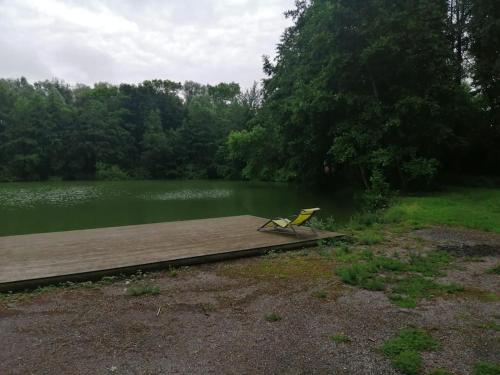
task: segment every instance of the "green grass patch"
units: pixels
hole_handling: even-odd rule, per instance
[[[500,375],[500,364],[498,363],[483,362],[481,361],[482,362],[477,362],[474,366],[474,370],[473,374],[476,375]]]
[[[334,271],[344,283],[374,291],[389,290],[391,301],[398,306],[411,308],[415,307],[419,299],[463,291],[463,287],[453,284],[438,284],[429,277],[441,275],[441,270],[449,264],[453,258],[445,252],[430,252],[424,255],[411,255],[405,260],[384,256],[376,256],[370,252],[365,251],[355,253],[341,254],[340,259],[356,259],[360,262],[339,267]]]
[[[445,369],[441,368],[438,368],[431,371],[429,375],[454,375],[451,372]]]
[[[488,269],[488,273],[493,274],[495,274],[500,275],[500,264],[497,265],[489,270]]]
[[[127,288],[126,293],[129,296],[133,296],[152,295],[156,295],[160,294],[160,288],[157,286],[149,284],[138,284]]]
[[[439,346],[438,342],[421,329],[409,328],[401,330],[397,336],[392,338],[385,342],[381,349],[384,354],[391,359],[394,368],[402,372],[403,374],[414,375],[420,374],[422,370],[422,361],[421,352],[424,351],[436,350]]]
[[[274,312],[273,313],[267,314],[265,317],[266,321],[271,322],[276,322],[282,320],[282,317],[278,314]]]
[[[347,343],[351,341],[351,339],[346,335],[342,333],[338,334],[336,334],[329,337],[330,341],[331,341],[338,344],[343,343]]]
[[[458,292],[463,291],[463,287],[453,284],[439,284],[428,278],[418,275],[411,275],[402,278],[394,282],[389,298],[395,304],[401,307],[412,308],[416,307],[418,300],[425,298],[431,298],[439,295],[455,293]]]
[[[380,291],[385,289],[384,281],[379,277],[377,275],[377,268],[373,264],[369,263],[361,263],[348,266],[340,267],[335,271],[342,281],[350,285],[357,286],[369,290],[376,291]]]
[[[380,243],[384,241],[384,236],[378,231],[370,229],[367,229],[355,235],[356,240],[361,244],[366,245],[374,245]]]
[[[319,290],[312,293],[313,297],[320,299],[326,299],[328,296],[327,292],[323,290]]]
[[[393,220],[404,221],[413,226],[438,225],[443,225],[456,226],[495,232],[500,233],[500,188],[449,188],[446,191],[430,195],[415,197],[402,197],[391,207],[387,210],[384,216],[387,221]]]
[[[499,324],[495,322],[491,321],[492,322],[488,322],[482,325],[482,329],[483,328],[496,331],[500,331],[500,324]]]

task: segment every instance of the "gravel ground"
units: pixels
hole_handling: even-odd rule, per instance
[[[460,282],[473,292],[423,301],[414,309],[399,308],[391,303],[383,292],[371,292],[343,285],[334,275],[293,273],[285,277],[264,276],[251,278],[242,270],[257,266],[263,258],[251,258],[222,263],[203,265],[181,270],[175,278],[168,272],[152,274],[150,282],[161,287],[160,295],[132,297],[126,295],[127,281],[122,280],[94,289],[59,289],[22,298],[0,299],[0,374],[291,374],[396,374],[389,360],[380,353],[379,347],[400,329],[409,326],[421,327],[429,331],[441,344],[439,351],[423,353],[426,374],[436,367],[443,367],[457,374],[470,374],[475,361],[500,362],[500,333],[487,324],[500,321],[500,302],[491,296],[500,296],[500,276],[486,272],[499,261],[500,251],[474,260],[462,259],[448,272],[444,280]],[[487,245],[498,249],[500,239],[498,235],[472,231],[439,228],[412,233],[424,239],[426,247]],[[328,337],[340,333],[347,335],[351,341],[346,343],[334,343]],[[282,320],[271,322],[266,320],[266,315],[275,312]],[[327,298],[318,298],[314,293],[323,290]],[[405,237],[405,248],[412,241]]]

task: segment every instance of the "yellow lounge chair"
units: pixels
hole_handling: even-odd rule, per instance
[[[284,218],[272,219],[268,221],[259,228],[258,227],[258,231],[261,231],[265,229],[275,230],[280,231],[280,230],[285,231],[291,230],[298,238],[298,234],[293,226],[302,226],[306,224],[314,215],[321,208],[310,208],[308,209],[302,209],[298,215],[294,218],[292,220]],[[312,232],[316,234],[315,230],[311,227],[309,227]]]

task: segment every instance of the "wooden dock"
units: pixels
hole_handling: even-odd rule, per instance
[[[298,238],[292,234],[272,232],[260,232],[256,230],[267,219],[246,215],[240,216],[106,228],[35,234],[0,237],[0,291],[16,290],[65,281],[79,281],[96,279],[106,275],[134,272],[138,270],[151,270],[170,266],[187,265],[258,254],[273,249],[292,249],[314,245],[318,239],[330,238],[340,236],[336,233],[320,231],[315,235],[307,228],[300,228]]]

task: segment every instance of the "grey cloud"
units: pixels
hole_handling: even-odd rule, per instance
[[[273,54],[280,35],[289,22],[283,15],[284,11],[293,7],[293,0],[193,0],[189,1],[133,0],[40,0],[35,2],[28,0],[0,0],[0,49],[3,55],[0,61],[0,77],[18,77],[22,75],[31,80],[48,79],[57,77],[71,83],[81,82],[88,84],[105,80],[109,82],[135,82],[153,78],[168,78],[176,81],[193,80],[205,83],[216,83],[222,81],[236,81],[247,87],[255,80],[262,78],[261,58],[263,54]]]

